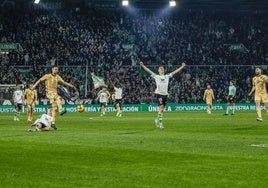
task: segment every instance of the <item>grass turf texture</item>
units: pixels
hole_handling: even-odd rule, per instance
[[[223,112],[215,112],[209,115],[204,112],[168,112],[164,114],[164,130],[157,129],[154,124],[155,113],[124,113],[122,118],[115,117],[115,113],[109,113],[104,117],[100,117],[98,113],[68,113],[64,116],[57,116],[58,131],[42,132],[26,132],[29,127],[26,123],[26,114],[22,114],[20,122],[13,122],[13,114],[0,113],[0,187],[141,187],[234,187],[238,188],[253,187],[266,187],[268,183],[268,119],[266,115],[263,122],[256,122],[256,112],[239,112],[234,116],[223,116]]]

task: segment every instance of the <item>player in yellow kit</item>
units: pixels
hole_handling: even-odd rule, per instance
[[[266,112],[268,115],[268,97],[266,87],[267,82],[268,84],[268,78],[267,76],[262,74],[262,69],[258,67],[255,70],[256,77],[255,75],[252,80],[252,86],[253,86],[249,94],[250,97],[255,90],[254,100],[255,100],[257,115],[258,116],[256,120],[261,122],[263,121],[262,117],[260,104],[261,102],[265,104]]]
[[[62,115],[67,112],[65,111],[63,111],[62,108],[62,101],[61,96],[58,95],[57,88],[58,84],[64,85],[72,88],[76,90],[77,91],[76,87],[73,85],[64,81],[58,74],[58,70],[59,71],[57,66],[53,66],[55,67],[52,67],[52,73],[50,74],[46,74],[42,77],[33,85],[32,89],[33,89],[41,82],[45,82],[46,90],[46,97],[50,100],[52,113],[52,123],[51,127],[53,127],[56,131],[57,129],[55,123],[56,116],[56,112],[57,108],[61,115]]]
[[[206,101],[207,107],[207,113],[210,114],[211,114],[211,111],[212,103],[214,99],[214,93],[212,89],[211,90],[211,85],[207,85],[207,88],[204,93],[203,100]]]
[[[28,113],[27,123],[30,124],[32,123],[33,114],[35,105],[35,103],[37,100],[37,91],[34,89],[30,89],[33,87],[33,83],[30,83],[29,86],[30,87],[26,89],[24,93],[24,99],[26,100],[26,104],[28,109],[27,113]]]

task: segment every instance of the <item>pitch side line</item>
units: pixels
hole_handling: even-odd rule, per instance
[[[255,147],[268,148],[268,144],[252,144],[248,146]]]

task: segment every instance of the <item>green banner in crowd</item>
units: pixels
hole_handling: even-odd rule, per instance
[[[17,49],[17,43],[0,43],[0,50],[13,50]]]
[[[207,109],[207,105],[205,104],[168,104],[165,109],[165,111],[173,112],[178,111],[206,111]],[[123,113],[124,112],[157,112],[159,107],[155,104],[126,104],[122,106]],[[247,103],[239,103],[241,104],[236,104],[236,110],[241,111],[255,110],[255,104]],[[95,104],[95,105],[86,104],[85,107],[85,112],[100,112],[100,106]],[[0,107],[0,113],[5,113],[14,112],[14,106],[10,105],[3,105],[1,106]],[[43,113],[46,112],[48,105],[37,105],[35,108],[35,112],[39,113]],[[212,108],[213,111],[225,110],[226,108],[226,104],[214,104]],[[64,105],[64,108],[69,112],[77,112],[77,105]],[[107,108],[107,112],[114,112],[116,111],[113,105],[108,105]],[[26,105],[23,109],[23,113],[27,111]],[[262,104],[261,108],[265,110],[265,108]]]

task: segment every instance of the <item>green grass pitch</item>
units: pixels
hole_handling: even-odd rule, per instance
[[[13,122],[13,113],[0,113],[0,187],[36,187],[40,188],[55,187],[105,187],[126,188],[135,187],[139,188],[146,187],[156,188],[161,187],[173,188],[184,187],[210,187],[261,188],[267,187],[268,183],[268,116],[264,116],[264,122],[256,122],[256,111],[238,112],[233,116],[223,116],[223,112],[217,111],[209,115],[205,112],[166,112],[163,119],[165,128],[164,130],[157,129],[154,124],[155,112],[133,113],[124,113],[122,118],[115,117],[115,113],[107,113],[105,117],[100,117],[98,113],[68,113],[63,116],[57,116],[58,131],[40,132],[26,132],[29,127],[26,123],[26,114],[22,114],[20,122]]]

